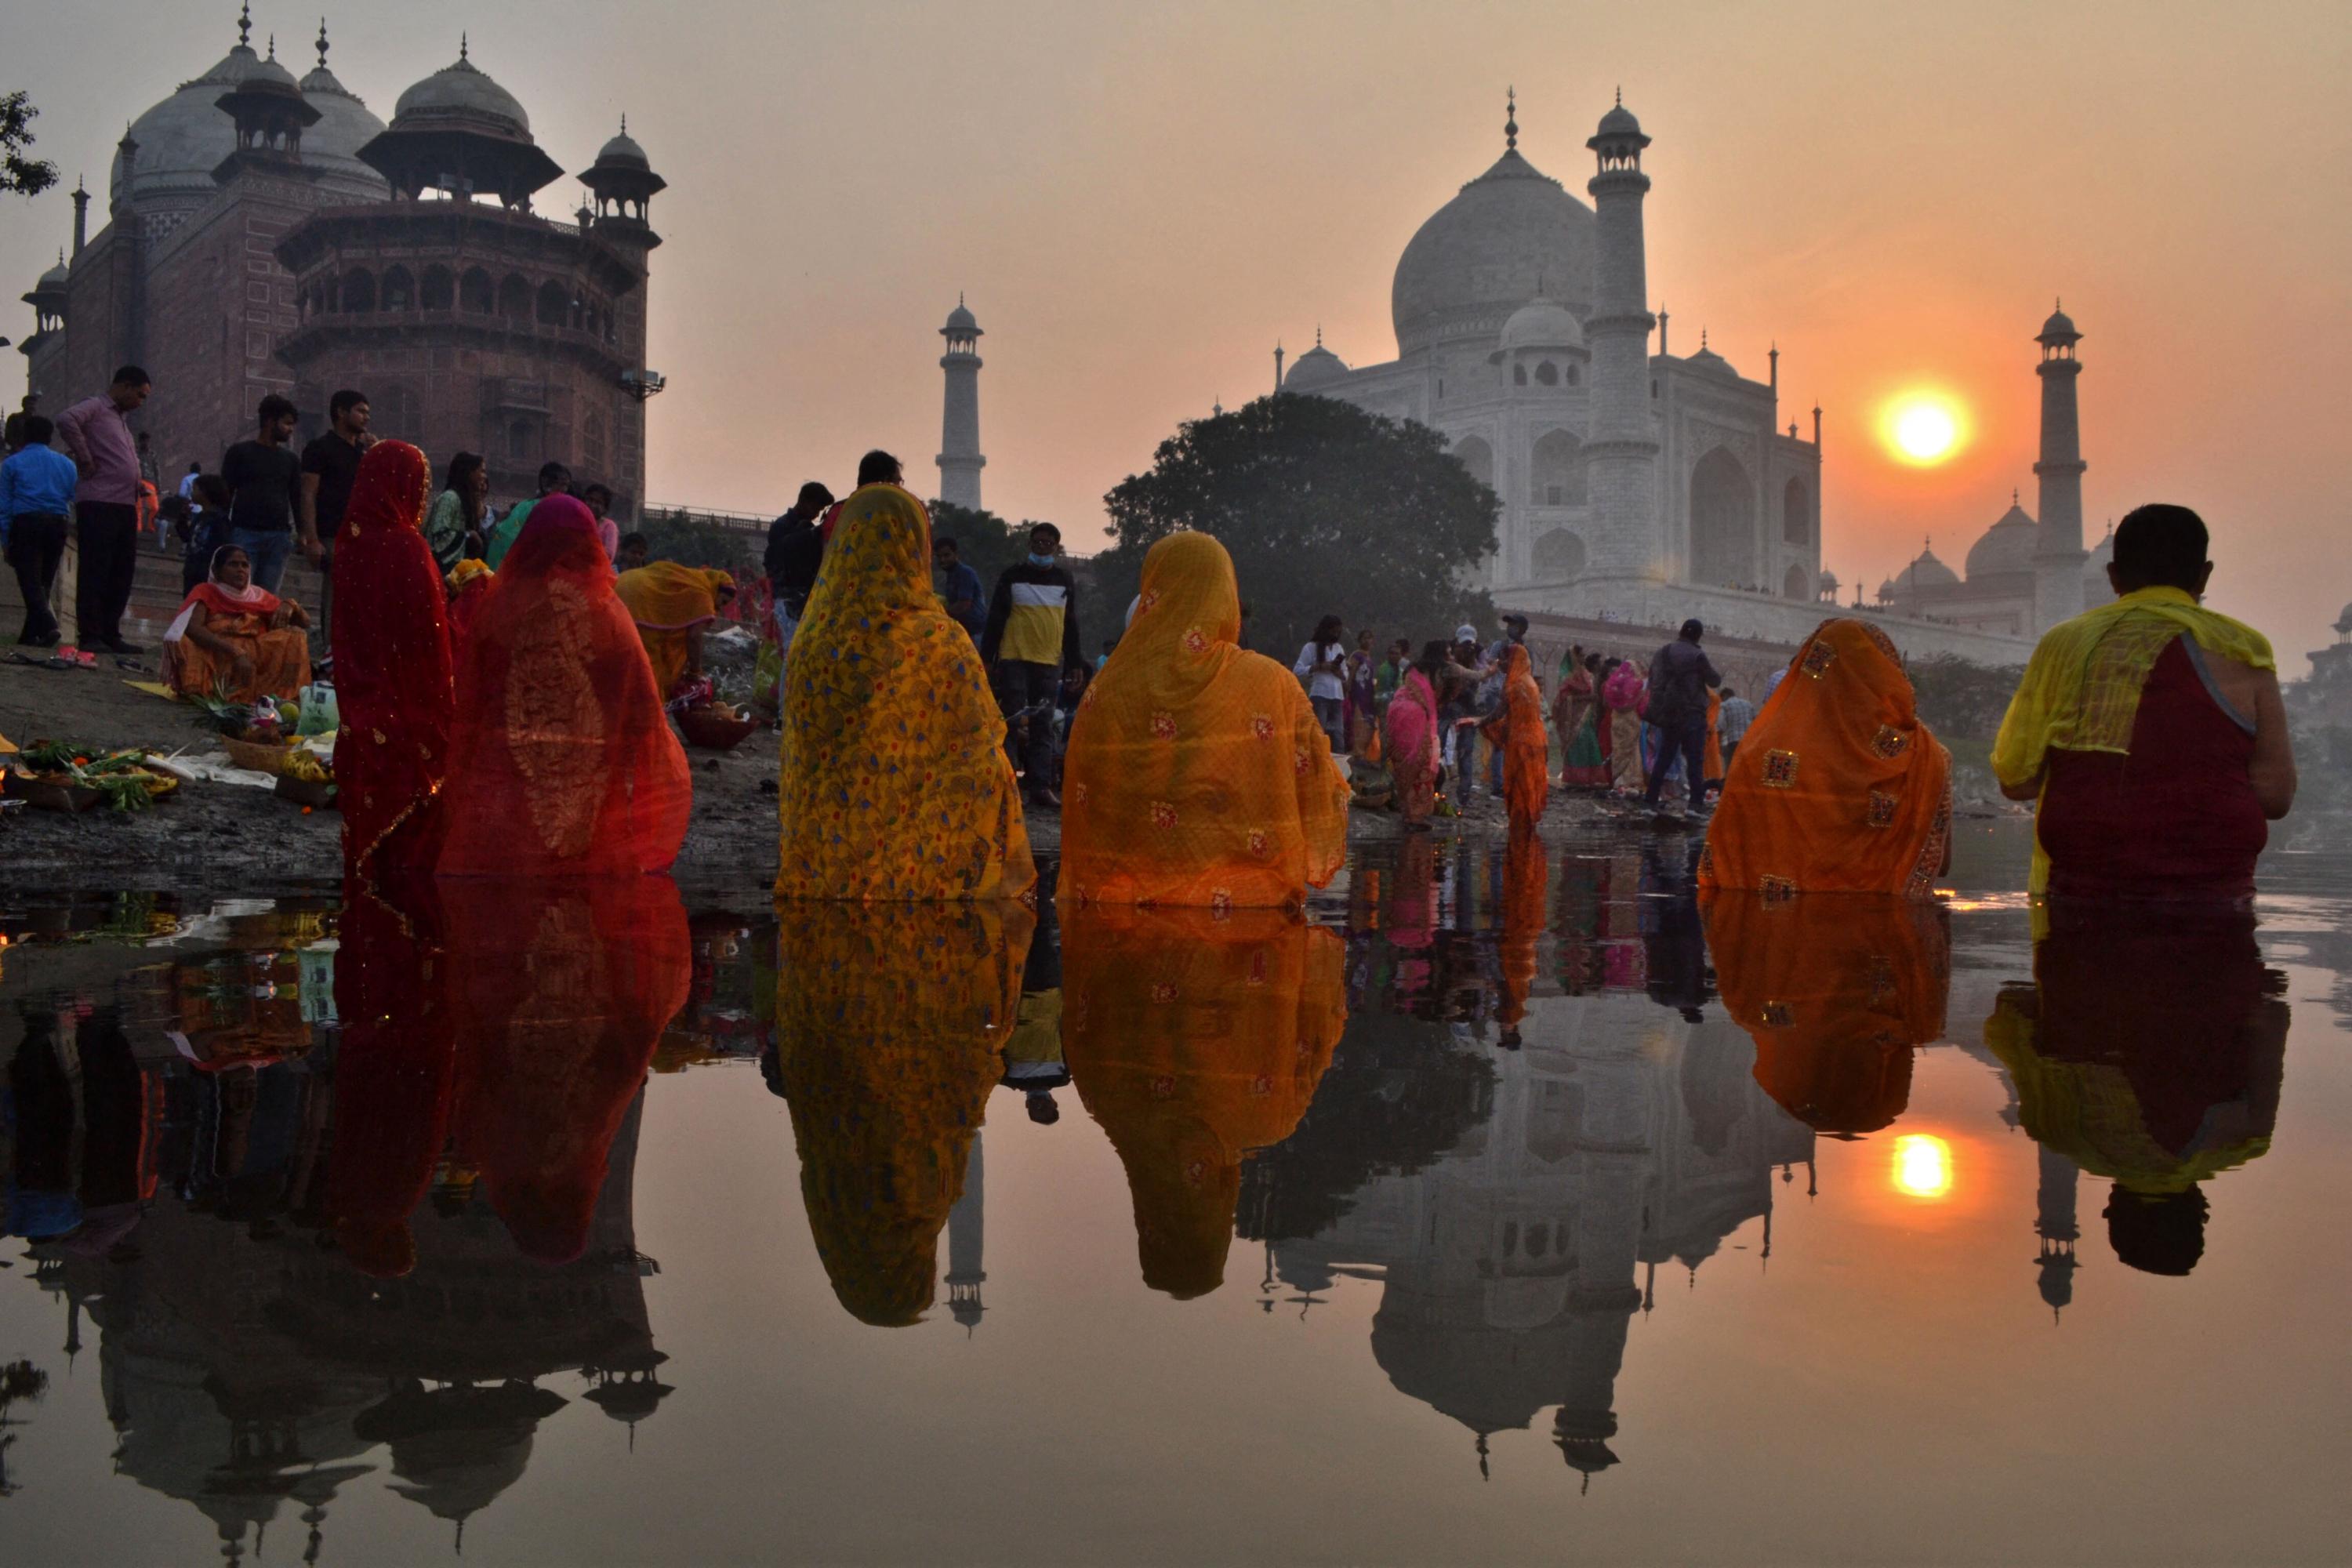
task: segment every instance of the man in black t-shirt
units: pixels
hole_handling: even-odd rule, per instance
[[[775,619],[782,646],[788,650],[822,562],[824,544],[817,520],[835,500],[830,489],[820,482],[812,480],[803,484],[793,505],[772,524],[763,557],[763,566],[770,582]]]
[[[317,544],[322,570],[316,641],[330,647],[333,554],[362,454],[376,439],[369,433],[370,405],[364,394],[347,388],[334,393],[330,405],[331,428],[307,444],[301,454],[297,517],[306,554]]]
[[[293,403],[280,395],[269,395],[259,404],[257,437],[232,445],[224,455],[220,475],[232,492],[226,541],[246,553],[251,563],[251,582],[274,594],[278,590],[294,541],[294,503],[300,462],[288,446],[299,416]],[[305,553],[316,558],[318,548],[315,539],[305,539]]]

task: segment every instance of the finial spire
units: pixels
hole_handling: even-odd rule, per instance
[[[1318,349],[1323,346],[1323,337],[1322,331],[1318,322],[1316,329],[1316,344]]]
[[[461,30],[460,63],[467,63],[469,59],[469,37],[467,32]]]
[[[239,39],[238,47],[249,48],[249,37],[251,22],[249,0],[246,0],[241,6],[241,13],[238,26]]]
[[[1515,86],[1507,87],[1507,151],[1515,151],[1517,130],[1516,120],[1516,98]]]
[[[317,53],[319,68],[322,70],[327,69],[327,58],[330,47],[327,29],[326,18],[322,16],[320,21],[320,27],[315,45]]]
[[[275,48],[274,31],[268,36],[268,52],[267,57],[270,61],[275,62]]]
[[[1615,89],[1615,107],[1622,107],[1622,84]]]
[[[627,126],[625,110],[620,116],[620,133],[625,137],[627,132]]]

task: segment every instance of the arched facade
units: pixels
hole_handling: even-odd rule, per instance
[[[1691,580],[1703,586],[1738,586],[1752,583],[1757,575],[1754,487],[1745,468],[1728,449],[1718,447],[1708,451],[1696,465],[1690,479],[1688,520]]]
[[[1782,535],[1784,542],[1802,546],[1813,542],[1814,531],[1810,492],[1801,479],[1791,478],[1784,487],[1782,500]]]
[[[1813,576],[1803,565],[1792,565],[1788,568],[1782,585],[1782,596],[1791,600],[1805,600],[1815,596]]]
[[[1534,505],[1552,507],[1585,505],[1586,500],[1585,474],[1581,458],[1581,442],[1569,431],[1555,428],[1539,437],[1531,451],[1529,502]]]
[[[1555,529],[1538,536],[1531,552],[1532,577],[1538,582],[1565,581],[1580,575],[1585,567],[1588,553],[1581,536],[1569,529]]]

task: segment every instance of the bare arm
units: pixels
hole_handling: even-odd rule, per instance
[[[307,542],[317,538],[316,500],[320,484],[320,475],[307,471],[300,474],[296,500],[296,511],[301,538]]]
[[[698,679],[703,674],[704,628],[700,624],[688,628],[685,634],[686,656],[683,675],[688,679]]]
[[[2273,670],[2255,671],[2254,701],[2256,727],[2253,753],[2249,764],[2250,780],[2267,819],[2281,820],[2291,811],[2299,781],[2277,677]]]
[[[235,642],[213,632],[209,626],[209,613],[202,604],[195,605],[184,636],[217,658],[229,663],[240,684],[251,679],[255,669],[251,657]]]

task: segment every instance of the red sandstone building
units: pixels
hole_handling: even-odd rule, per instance
[[[302,411],[302,439],[324,426],[329,395],[348,385],[369,395],[375,431],[422,446],[437,470],[460,448],[485,455],[498,498],[530,495],[539,466],[551,458],[614,489],[616,515],[633,518],[643,494],[645,398],[660,384],[644,367],[650,197],[665,186],[625,127],[579,176],[591,198],[568,224],[534,216],[530,199],[563,172],[534,141],[524,108],[460,50],[458,60],[402,92],[387,126],[329,71],[323,25],[317,68],[300,79],[249,47],[249,20],[240,20],[237,46],[134,121],[115,153],[106,226],[86,237],[88,195],[77,190],[72,254],[26,294],[38,330],[22,343],[30,385],[51,413],[103,388],[114,365],[137,362],[154,375],[155,394],[135,422],[151,436],[167,485],[193,461],[214,469],[227,445],[249,434],[262,396],[287,394]]]

